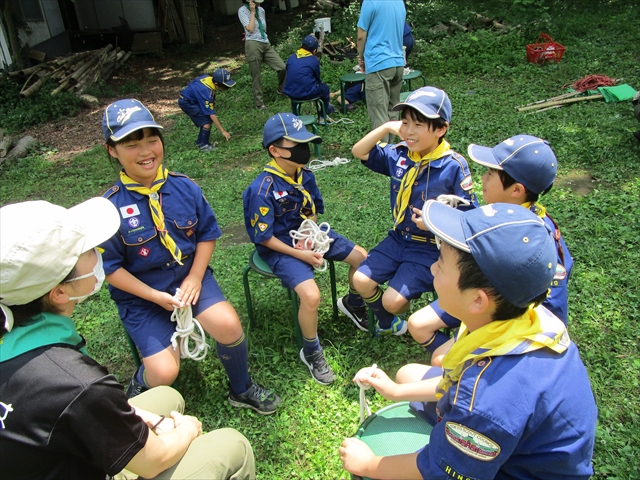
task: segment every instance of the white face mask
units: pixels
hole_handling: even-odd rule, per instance
[[[71,279],[66,282],[67,283],[80,280],[94,276],[97,280],[93,290],[89,293],[85,295],[76,297],[69,297],[70,300],[75,300],[80,303],[90,296],[98,292],[103,284],[105,278],[105,274],[103,268],[103,263],[102,258],[100,253],[97,249],[93,249],[97,256],[97,262],[91,273],[79,276]]]

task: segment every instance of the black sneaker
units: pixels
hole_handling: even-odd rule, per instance
[[[346,316],[351,319],[358,329],[367,332],[369,331],[369,320],[366,306],[356,307],[351,306],[348,301],[348,294],[338,300],[337,305],[339,310]]]
[[[125,393],[128,398],[132,398],[150,389],[145,385],[140,383],[136,380],[134,375],[129,384]]]
[[[228,399],[229,402],[232,406],[240,408],[249,408],[263,415],[268,415],[274,413],[276,409],[281,403],[281,399],[274,393],[264,388],[255,382],[252,383],[248,390],[241,394],[235,394],[230,391]]]
[[[299,354],[300,358],[308,368],[314,380],[321,385],[331,385],[335,380],[333,371],[327,362],[322,349],[319,350],[309,356],[304,355],[304,349],[301,349]]]

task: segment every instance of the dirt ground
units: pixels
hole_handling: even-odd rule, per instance
[[[179,92],[191,78],[204,73],[198,68],[213,62],[224,65],[235,60],[239,65],[245,62],[241,25],[236,16],[225,17],[225,24],[217,24],[205,34],[205,43],[194,48],[192,54],[188,45],[166,46],[162,54],[132,55],[125,67],[118,72],[107,84],[116,92],[127,83],[134,82],[141,87],[139,92],[125,95],[119,94],[111,98],[100,98],[101,107],[93,110],[84,108],[78,112],[76,116],[36,126],[23,133],[34,137],[37,142],[53,152],[47,157],[52,161],[62,160],[105,142],[100,127],[104,108],[113,101],[123,97],[137,98],[151,110],[159,123],[168,128],[172,123],[163,118],[178,112],[177,100]],[[271,41],[280,32],[285,31],[294,19],[293,15],[273,14],[268,16],[268,27]]]

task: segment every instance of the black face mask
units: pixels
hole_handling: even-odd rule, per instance
[[[282,157],[283,159],[288,160],[301,165],[305,165],[309,163],[310,157],[311,156],[309,144],[307,143],[298,143],[293,147],[289,147],[277,146],[277,148],[286,150],[290,152],[290,157],[286,158]]]

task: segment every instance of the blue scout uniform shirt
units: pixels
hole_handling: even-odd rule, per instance
[[[262,172],[243,193],[243,200],[245,227],[251,240],[255,244],[259,254],[270,250],[260,244],[274,236],[290,246],[292,241],[289,234],[290,230],[299,228],[303,220],[300,214],[303,198],[302,193],[284,180],[267,172]],[[303,186],[309,193],[314,202],[317,214],[324,214],[324,204],[313,173],[309,169],[303,168]],[[302,213],[307,216],[311,216],[311,211],[307,205]]]
[[[137,278],[155,288],[171,279],[171,270],[179,266],[174,260],[170,252],[161,242],[152,218],[147,196],[126,189],[119,180],[104,195],[118,208],[121,219],[120,230],[109,240],[100,246],[105,250],[102,255],[105,274],[109,275],[122,267]],[[186,176],[173,172],[169,172],[168,178],[159,191],[160,199],[167,229],[181,251],[183,256],[183,261],[192,261],[198,242],[212,241],[220,237],[222,233],[211,208],[198,185]],[[114,301],[137,299],[137,297],[109,285],[109,290]],[[183,274],[188,274],[188,268]]]
[[[551,311],[567,325],[568,323],[568,283],[573,264],[573,259],[563,238],[558,228],[549,216],[545,215],[543,220],[553,233],[558,253],[556,272],[552,281],[549,294],[543,303],[544,306]],[[530,209],[535,213],[535,203]]]
[[[412,207],[421,209],[427,199],[435,199],[442,194],[451,194],[459,196],[471,202],[472,206],[467,207],[461,206],[459,210],[466,210],[477,207],[478,203],[473,190],[473,182],[467,162],[460,154],[454,152],[439,159],[430,162],[417,177],[412,190],[408,209],[403,220],[396,228],[405,235],[415,235],[423,237],[428,234],[416,226],[411,219],[413,215]],[[373,171],[390,177],[390,203],[392,212],[396,202],[397,194],[402,178],[416,163],[408,158],[409,149],[404,142],[396,145],[376,145],[369,153],[368,160],[361,163]]]
[[[287,74],[283,90],[284,94],[291,98],[300,99],[311,98],[315,96],[320,96],[318,89],[321,82],[320,71],[320,64],[318,58],[313,55],[309,52],[306,52],[310,54],[298,58],[298,53],[292,54],[288,59],[286,65]]]
[[[211,75],[202,75],[193,80],[180,92],[180,96],[189,103],[198,105],[201,113],[207,116],[216,114],[215,107],[215,101],[216,89]]]
[[[586,369],[575,344],[571,342],[567,350],[560,355],[547,348],[528,353],[484,358],[462,372],[459,382],[451,386],[437,404],[438,420],[431,433],[429,444],[418,453],[417,466],[424,479],[588,479],[593,473],[591,462],[594,445],[597,410]],[[538,307],[538,313],[552,315],[543,307]]]

